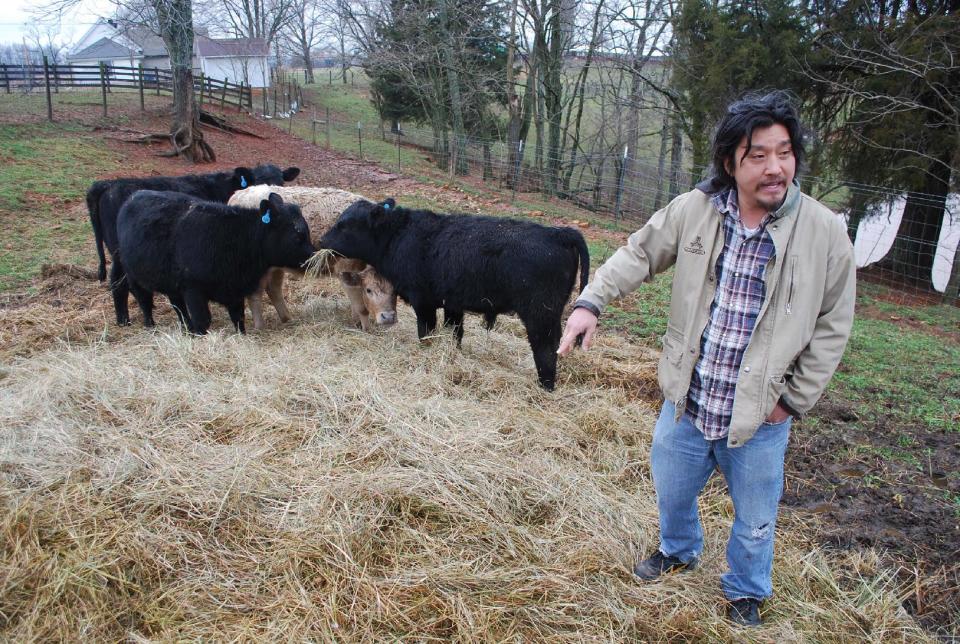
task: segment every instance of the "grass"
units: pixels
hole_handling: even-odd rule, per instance
[[[87,137],[84,128],[68,124],[1,125],[0,128],[0,218],[0,224],[4,231],[3,246],[0,250],[0,292],[19,287],[35,277],[41,265],[51,261],[86,263],[94,253],[88,219],[82,201],[86,190],[97,175],[112,167],[115,161],[96,141]]]

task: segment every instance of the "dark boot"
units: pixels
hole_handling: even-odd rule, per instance
[[[736,624],[744,626],[760,626],[762,623],[760,612],[761,600],[747,597],[738,599],[731,601],[728,610],[728,616],[730,620]]]
[[[693,570],[697,564],[697,558],[691,561],[686,563],[675,557],[665,555],[658,550],[653,555],[637,564],[634,568],[634,574],[644,581],[652,581],[667,573],[678,571],[684,571]]]

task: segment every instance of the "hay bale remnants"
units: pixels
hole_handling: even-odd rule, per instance
[[[409,323],[376,335],[344,330],[335,301],[314,297],[301,306],[298,324],[246,338],[222,329],[198,339],[161,326],[155,331],[129,330],[99,342],[95,332],[6,360],[0,375],[0,640],[51,640],[542,641],[731,640],[742,636],[726,622],[718,578],[732,511],[720,484],[711,484],[702,502],[707,544],[702,568],[646,587],[631,579],[631,564],[657,544],[655,499],[647,461],[655,408],[634,390],[654,372],[656,354],[614,338],[600,336],[596,349],[561,362],[557,391],[546,394],[529,377],[533,362],[519,322],[505,317],[488,334],[474,317],[461,352],[446,333],[420,346]],[[898,590],[874,558],[858,555],[828,556],[814,549],[787,516],[782,523],[774,581],[777,594],[757,641],[923,641],[922,634],[898,606]]]

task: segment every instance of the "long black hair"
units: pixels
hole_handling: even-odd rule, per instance
[[[735,168],[738,162],[735,157],[737,149],[741,141],[746,137],[747,147],[740,161],[750,152],[752,140],[752,134],[755,129],[768,127],[775,124],[782,124],[788,131],[798,170],[802,167],[805,158],[804,129],[800,122],[790,94],[782,89],[763,94],[754,92],[745,95],[728,106],[726,113],[717,125],[712,148],[713,177],[711,182],[716,189],[735,186],[734,178],[727,169],[728,160]]]

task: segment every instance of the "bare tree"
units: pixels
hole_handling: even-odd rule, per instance
[[[184,156],[198,162],[215,160],[217,155],[204,139],[199,120],[199,111],[193,90],[192,60],[194,43],[194,31],[191,0],[152,0],[162,37],[170,57],[173,86],[174,109],[171,130],[171,139],[174,149],[170,154]]]
[[[215,31],[223,32],[238,38],[256,38],[265,40],[269,45],[273,45],[278,35],[291,18],[297,0],[197,0],[205,17],[205,21]]]
[[[312,50],[321,43],[325,33],[323,18],[327,8],[317,0],[293,0],[290,12],[290,19],[282,32],[290,47],[302,59],[306,76],[306,82],[315,83],[312,55]]]

